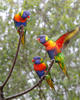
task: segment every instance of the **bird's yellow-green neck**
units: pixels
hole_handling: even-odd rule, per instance
[[[47,42],[43,44],[46,48],[47,50],[51,50],[52,48],[56,46],[56,42],[55,42],[51,40],[47,41]]]

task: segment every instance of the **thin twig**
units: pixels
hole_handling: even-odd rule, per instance
[[[9,72],[8,76],[2,85],[1,88],[3,88],[6,84],[11,76],[12,73],[15,65],[16,63],[17,58],[20,46],[22,34],[23,30],[20,31],[20,36],[17,49],[15,57],[11,68]]]
[[[48,69],[48,70],[42,78],[41,76],[41,78],[38,82],[38,83],[33,86],[33,87],[22,92],[12,96],[7,97],[5,100],[10,100],[23,95],[31,91],[35,88],[40,85],[45,78],[46,74],[47,75],[51,68],[54,62],[54,60],[52,60]]]

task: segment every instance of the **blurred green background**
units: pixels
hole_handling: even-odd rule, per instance
[[[45,48],[37,41],[36,40],[37,36],[41,34],[45,34],[47,35],[54,40],[55,40],[60,36],[66,32],[76,28],[76,26],[80,26],[80,0],[0,0],[0,84],[2,84],[6,78],[10,69],[16,52],[19,36],[14,26],[13,18],[15,14],[23,9],[24,10],[28,10],[31,12],[31,16],[26,28],[27,30],[26,34],[26,38],[25,49],[21,44],[20,50],[16,64],[13,72],[11,77],[6,86],[4,89],[4,93],[5,97],[18,93],[31,87],[36,83],[39,79],[35,72],[33,68],[32,58],[37,55],[44,57],[46,56],[45,62],[50,63],[50,60],[46,52],[45,53]],[[50,89],[46,82],[44,80],[42,83],[38,88],[36,88],[27,94],[24,95],[13,100],[80,100],[80,31],[79,34],[73,39],[71,41],[67,47],[63,52],[65,56],[65,62],[69,75],[71,79],[70,82],[64,75],[60,69],[57,64],[54,64],[52,69],[51,70],[51,74],[54,81],[55,87],[57,93],[54,92],[54,90]]]

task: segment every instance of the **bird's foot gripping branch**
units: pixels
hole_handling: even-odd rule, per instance
[[[50,68],[51,70],[53,63],[54,65],[54,60],[52,60],[49,66],[47,71],[46,72],[36,84],[32,87],[20,93],[16,94],[12,96],[7,97],[5,100],[10,100],[23,95],[26,94],[31,91],[35,88],[39,86],[45,78],[46,76],[50,71]]]

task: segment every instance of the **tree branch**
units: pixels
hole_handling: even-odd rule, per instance
[[[54,62],[54,60],[52,60],[49,66],[48,70],[42,78],[41,76],[41,78],[38,82],[38,83],[33,86],[33,87],[22,92],[12,96],[7,97],[5,100],[10,100],[17,97],[21,96],[31,91],[38,86],[40,85],[38,84],[41,84],[43,80],[44,80],[46,75],[47,75],[51,68]]]
[[[0,100],[5,100],[3,94],[3,90],[0,86]]]
[[[15,65],[16,63],[17,58],[20,46],[22,34],[23,34],[23,26],[22,26],[18,29],[20,36],[17,49],[15,57],[11,68],[9,72],[8,76],[4,82],[1,87],[3,89],[6,84],[11,76],[12,73]]]

